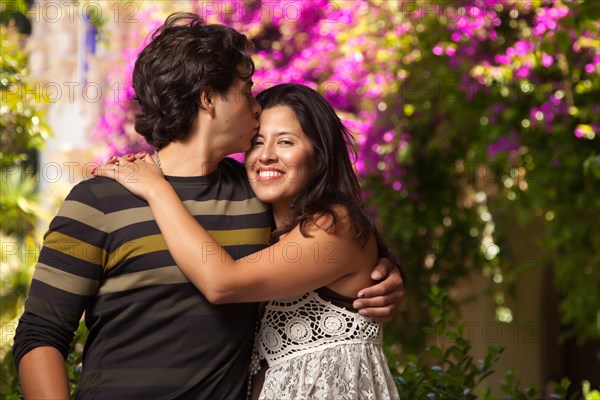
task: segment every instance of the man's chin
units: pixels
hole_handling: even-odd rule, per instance
[[[235,149],[234,153],[244,153],[250,150],[251,148],[251,143],[248,143],[247,146],[241,147],[243,146],[239,146],[239,147]]]

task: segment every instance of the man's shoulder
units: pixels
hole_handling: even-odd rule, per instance
[[[95,177],[81,181],[76,184],[70,191],[65,200],[65,202],[70,201],[74,201],[92,206],[96,208],[101,208],[101,204],[111,200],[114,196],[133,196],[130,192],[117,182],[111,179],[103,177]]]

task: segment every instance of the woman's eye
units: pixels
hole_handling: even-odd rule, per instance
[[[285,145],[289,145],[294,144],[291,141],[287,140],[282,140],[278,143]]]

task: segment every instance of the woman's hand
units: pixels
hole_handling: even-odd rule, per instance
[[[117,181],[135,195],[149,201],[154,196],[160,193],[162,185],[168,185],[161,170],[154,162],[153,157],[144,152],[140,152],[135,155],[131,154],[124,157],[119,157],[113,156],[107,163],[100,166],[93,171],[93,175],[106,177]]]

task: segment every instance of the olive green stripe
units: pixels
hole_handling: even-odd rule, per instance
[[[189,282],[176,265],[149,270],[125,274],[109,278],[103,282],[98,291],[98,295],[102,295],[150,286],[165,285]]]
[[[103,232],[109,233],[133,224],[143,222],[154,220],[150,207],[144,207],[132,208],[105,214],[92,207],[77,201],[67,200],[57,215],[60,216],[77,220]],[[253,198],[239,201],[223,200],[208,200],[204,201],[188,200],[183,202],[192,215],[218,215],[235,216],[256,214],[264,212],[268,210],[268,206],[261,202],[257,198]]]
[[[78,295],[85,296],[90,296],[96,293],[99,283],[98,281],[78,276],[61,270],[42,263],[37,263],[33,277],[33,279],[44,283],[64,291]]]
[[[106,272],[127,259],[154,252],[168,250],[166,243],[161,233],[154,235],[150,235],[126,242],[109,254],[105,270]],[[207,231],[221,246],[233,246],[240,245],[263,244],[268,243],[270,232],[270,228],[253,228],[249,229],[225,230]],[[198,252],[199,260],[203,249],[202,244],[198,244]],[[215,251],[211,246],[208,250]]]
[[[104,249],[95,246],[68,235],[66,235],[57,231],[49,231],[44,238],[44,247],[60,252],[87,262],[99,265],[103,265],[106,258],[106,253]]]
[[[176,265],[162,268],[121,275],[106,280],[99,289],[99,295],[148,286],[189,282]],[[167,250],[166,244],[161,234],[144,237],[125,243],[109,255],[106,270],[109,270],[129,258],[157,251]],[[229,231],[210,231],[211,236],[223,246],[230,246],[243,244],[264,244],[268,239],[270,232],[270,228],[258,228],[254,229],[245,229]],[[197,259],[202,260],[200,252]],[[202,251],[201,245],[198,251]]]
[[[162,235],[160,234],[155,234],[141,237],[137,239],[126,242],[110,253],[106,264],[105,271],[111,270],[113,268],[117,265],[128,259],[149,253],[160,251],[167,250],[167,246]]]
[[[187,209],[194,215],[218,215],[233,216],[257,214],[268,210],[269,207],[256,198],[236,201],[228,200],[209,200],[203,201],[187,200],[183,202]]]

